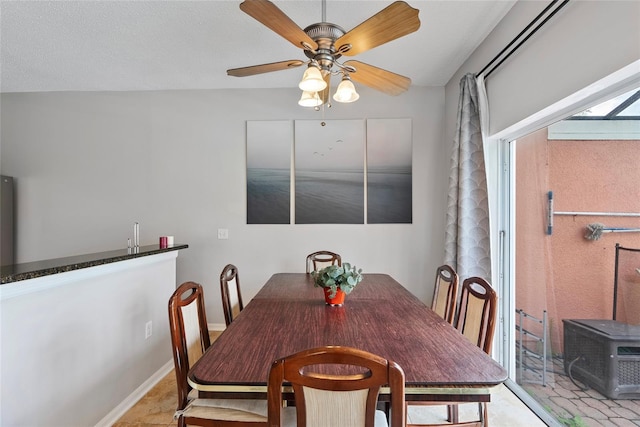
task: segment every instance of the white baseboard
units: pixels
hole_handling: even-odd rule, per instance
[[[123,401],[95,425],[95,427],[110,427],[116,422],[162,379],[174,368],[173,360],[170,360],[148,379],[135,390]],[[223,331],[227,328],[225,324],[213,323],[209,323],[207,328],[211,331]]]
[[[211,331],[218,331],[220,332],[225,330],[226,329],[226,325],[225,324],[213,323],[208,323],[208,329]]]
[[[110,412],[101,420],[96,425],[96,427],[110,427],[116,422],[146,394],[174,368],[173,360],[170,360],[148,379],[135,390],[123,401]]]

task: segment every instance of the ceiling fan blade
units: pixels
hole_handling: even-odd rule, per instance
[[[286,61],[244,67],[232,69],[227,70],[227,75],[231,76],[240,77],[244,77],[259,74],[283,70],[300,66],[304,64],[304,61],[296,60],[290,60]]]
[[[336,40],[335,45],[338,49],[344,45],[350,44],[351,48],[342,54],[346,56],[353,56],[416,31],[420,26],[420,21],[418,17],[419,10],[410,7],[405,1],[397,1],[388,6]]]
[[[344,65],[352,66],[357,70],[348,74],[352,80],[390,95],[398,95],[406,91],[411,86],[411,80],[407,77],[364,63],[354,60],[346,61]]]
[[[240,4],[240,9],[278,34],[286,39],[297,47],[305,49],[303,42],[310,46],[312,50],[318,49],[316,42],[312,39],[292,20],[274,4],[267,0],[246,0]]]

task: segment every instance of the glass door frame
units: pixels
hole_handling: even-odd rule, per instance
[[[507,370],[509,378],[505,385],[546,423],[551,426],[562,426],[559,422],[549,415],[540,403],[536,401],[515,382],[516,376],[515,357],[516,353],[515,332],[515,241],[516,234],[515,211],[515,147],[517,139],[543,128],[592,106],[621,94],[640,85],[640,59],[624,68],[523,120],[485,139],[485,153],[488,175],[488,183],[494,182],[495,194],[488,196],[492,210],[492,280],[496,285],[500,298],[496,338],[495,338],[493,355]]]

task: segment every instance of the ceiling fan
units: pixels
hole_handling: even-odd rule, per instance
[[[303,30],[273,3],[268,0],[244,0],[240,5],[240,9],[296,46],[303,50],[308,60],[290,60],[231,69],[226,71],[229,76],[243,77],[308,65],[299,86],[303,93],[299,105],[314,107],[327,103],[329,94],[330,79],[332,75],[342,75],[341,83],[338,87],[333,99],[339,102],[353,102],[359,97],[351,80],[390,95],[397,95],[407,90],[412,82],[409,78],[356,60],[350,60],[342,63],[337,60],[343,56],[353,56],[416,31],[420,26],[417,9],[412,8],[405,1],[396,1],[354,28],[347,32],[338,25],[326,21],[309,25]],[[325,0],[323,0],[323,21],[325,21]]]

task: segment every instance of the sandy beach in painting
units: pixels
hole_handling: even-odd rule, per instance
[[[295,176],[295,201],[296,205],[295,220],[296,224],[325,224],[329,223],[352,224],[364,224],[364,176],[363,171],[307,170],[297,170]]]
[[[367,189],[368,199],[367,222],[371,224],[376,223],[412,223],[412,175],[410,169],[409,171],[385,172],[381,172],[369,171],[367,175]]]
[[[275,169],[253,168],[247,170],[247,224],[290,224],[290,169]]]

